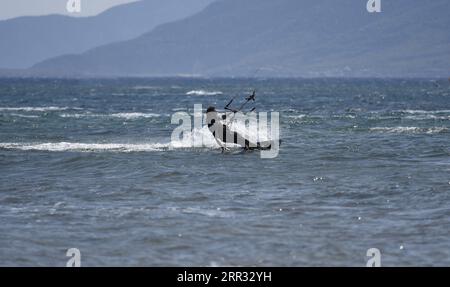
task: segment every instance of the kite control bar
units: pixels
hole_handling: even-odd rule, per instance
[[[232,112],[235,113],[242,111],[243,108],[251,101],[255,102],[256,91],[255,89],[251,95],[245,98],[246,101],[237,109],[231,108],[230,106],[234,100],[235,100],[236,96],[232,98],[224,108],[224,109]],[[250,111],[251,112],[255,110],[257,108],[253,107]]]

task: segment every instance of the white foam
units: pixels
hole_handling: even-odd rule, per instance
[[[186,95],[190,95],[207,96],[219,95],[223,94],[223,93],[219,91],[215,91],[197,90],[193,90],[188,92],[187,91]]]
[[[184,134],[182,139],[170,142],[170,147],[175,149],[180,148],[190,148],[195,147],[194,141],[198,142],[201,147],[209,148],[211,149],[220,148],[209,130],[206,126],[200,129],[195,129],[188,133]]]
[[[448,128],[444,127],[433,127],[429,128],[413,127],[405,127],[400,126],[396,127],[374,127],[369,129],[372,131],[378,132],[393,133],[418,133],[431,134],[435,134],[444,132],[448,132]]]
[[[61,152],[65,151],[86,152],[144,152],[163,151],[179,149],[199,148],[216,149],[220,148],[207,126],[193,130],[189,133],[185,133],[181,139],[163,143],[136,143],[132,144],[124,143],[90,143],[68,142],[29,143],[0,143],[0,149],[5,149],[29,151],[40,151]],[[257,129],[251,127],[247,133],[245,125],[238,122],[234,122],[230,124],[230,129],[238,132],[244,135],[252,141],[269,141],[270,130],[265,133],[258,134]],[[227,144],[227,148],[239,148],[239,146],[234,144]]]
[[[89,113],[64,113],[59,115],[60,117],[67,118],[73,118],[94,117],[99,117],[99,118],[103,117],[107,118],[108,117],[121,118],[130,120],[134,119],[145,118],[153,118],[162,116],[160,114],[152,113],[148,113],[130,112],[126,113],[126,112],[121,113],[105,114],[94,114],[87,112]]]
[[[420,114],[418,115],[412,115],[403,117],[404,119],[413,120],[450,120],[450,116],[437,116],[433,114]]]
[[[304,114],[299,114],[301,115],[290,115],[286,116],[289,118],[296,119],[302,119],[308,116]]]
[[[185,111],[188,109],[186,108],[174,108],[171,110],[175,112],[180,111]]]
[[[446,113],[450,113],[450,110],[436,110],[432,111],[422,110],[401,110],[396,112],[399,112],[411,114],[437,114]]]
[[[189,214],[196,214],[203,215],[209,217],[215,217],[226,218],[231,217],[234,215],[231,213],[225,212],[219,209],[207,209],[195,207],[186,207],[188,208],[181,209],[181,212]]]
[[[36,111],[36,112],[55,111],[62,111],[70,109],[81,109],[79,108],[59,107],[54,106],[51,106],[47,107],[0,107],[0,111],[22,111],[31,112]]]
[[[157,143],[153,144],[124,144],[110,143],[106,144],[104,143],[100,144],[92,143],[79,143],[61,142],[56,143],[0,143],[0,148],[7,149],[11,149],[27,151],[46,151],[57,152],[68,151],[91,152],[107,151],[126,152],[135,152],[158,151],[164,150],[169,148],[169,144],[161,144]]]
[[[35,115],[26,115],[22,114],[12,113],[9,115],[12,116],[24,118],[39,118],[39,116]]]
[[[239,134],[243,135],[252,142],[254,143],[259,142],[265,142],[270,140],[270,127],[266,127],[265,131],[264,129],[258,130],[258,126],[255,122],[254,125],[250,125],[246,126],[242,121],[233,121],[228,125],[230,129],[230,130],[238,132]]]
[[[199,148],[205,148],[214,149],[219,148],[219,146],[206,126],[201,129],[195,129],[190,133],[185,134],[182,139],[165,143],[140,143],[136,144],[114,143],[89,143],[67,142],[31,143],[0,143],[0,149],[4,149],[30,151],[40,151],[61,152],[65,151],[84,152],[144,152],[165,151],[169,150],[195,148],[194,138],[201,139]]]
[[[373,120],[397,120],[401,119],[421,121],[424,120],[450,120],[450,110],[434,110],[430,111],[422,110],[396,110],[388,115],[384,115],[378,116],[383,112],[371,112],[371,114],[377,115],[368,117],[368,119]]]
[[[92,114],[87,113],[83,114],[79,113],[73,114],[65,113],[63,114],[59,114],[60,117],[67,118],[79,118],[93,116]]]
[[[160,114],[150,113],[143,113],[134,112],[130,113],[119,113],[111,114],[112,117],[115,117],[128,119],[147,118],[161,117],[160,116]]]

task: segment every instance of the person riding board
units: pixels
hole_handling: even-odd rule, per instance
[[[206,119],[208,127],[214,138],[218,144],[222,149],[222,151],[227,150],[226,144],[230,143],[239,145],[243,147],[247,150],[256,149],[261,149],[261,145],[259,142],[255,143],[251,141],[247,138],[239,133],[235,131],[233,131],[225,124],[221,121],[226,119],[226,116],[219,117],[219,115],[214,106],[210,106],[206,112]]]

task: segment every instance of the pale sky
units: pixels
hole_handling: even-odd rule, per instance
[[[0,20],[3,20],[20,16],[22,16],[56,14],[62,14],[74,16],[86,16],[95,15],[107,9],[116,5],[130,2],[139,1],[137,0],[79,0],[81,3],[81,13],[68,13],[66,9],[66,5],[69,0],[0,0]]]

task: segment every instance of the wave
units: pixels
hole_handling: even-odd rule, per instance
[[[47,107],[0,107],[0,111],[22,111],[31,112],[35,111],[37,112],[56,111],[62,111],[71,109],[78,110],[82,108],[59,107],[53,106],[49,106]]]
[[[90,152],[108,151],[125,152],[136,152],[157,151],[161,151],[166,150],[171,146],[168,144],[161,144],[157,143],[151,144],[126,144],[110,143],[106,144],[104,143],[100,144],[94,143],[79,143],[61,142],[56,143],[0,143],[0,149],[10,149],[28,151],[45,151],[58,152],[67,151]]]
[[[448,116],[443,115],[423,114],[412,114],[408,115],[401,115],[381,116],[370,116],[366,118],[369,120],[408,120],[416,121],[437,120],[450,120],[450,115]]]
[[[209,130],[207,126],[193,130],[189,133],[185,133],[182,138],[171,141],[167,143],[90,143],[68,142],[29,143],[0,143],[0,149],[31,151],[40,151],[61,152],[65,151],[84,152],[143,152],[164,151],[180,149],[219,149],[220,147]],[[244,124],[238,122],[230,123],[230,129],[247,135],[250,140],[255,141],[269,141],[270,129],[265,132],[261,130],[258,135],[257,129],[251,129],[248,133]],[[240,148],[240,146],[235,144],[225,144],[229,149]]]
[[[299,114],[301,115],[290,115],[286,116],[289,118],[296,119],[303,119],[307,117],[307,115],[303,114]]]
[[[24,118],[39,118],[39,116],[35,115],[28,115],[13,113],[12,113],[8,115],[11,115],[9,116]]]
[[[150,113],[142,113],[134,112],[132,113],[119,113],[111,114],[112,117],[115,117],[128,119],[147,118],[151,118],[158,117],[162,116],[160,114]]]
[[[405,119],[412,120],[450,120],[450,116],[438,116],[431,114],[425,114],[421,115],[414,115],[402,117]]]
[[[355,119],[356,117],[355,115],[347,114],[342,114],[338,115],[333,115],[333,118],[346,119]]]
[[[31,151],[40,151],[61,152],[65,151],[84,152],[143,152],[164,151],[180,149],[200,148],[201,149],[217,149],[221,147],[218,144],[207,127],[206,126],[199,129],[195,129],[190,132],[185,134],[181,139],[171,141],[167,143],[137,143],[133,144],[117,143],[90,143],[68,142],[29,143],[0,143],[0,149]],[[244,127],[237,124],[231,125],[231,129],[241,131],[242,133]],[[239,145],[227,144],[227,148],[239,148]],[[249,134],[250,138],[256,138],[258,136],[254,134]],[[260,135],[260,140],[263,139]]]
[[[220,91],[215,91],[197,90],[194,90],[187,92],[186,95],[191,95],[206,96],[220,95],[224,94]]]
[[[130,113],[123,113],[103,114],[81,113],[67,113],[61,114],[58,116],[65,118],[74,118],[93,117],[110,117],[127,119],[129,120],[141,118],[154,118],[162,116],[160,115],[162,114],[150,113],[145,113],[134,112]]]
[[[446,127],[433,127],[429,128],[415,127],[405,127],[400,126],[396,127],[376,127],[370,128],[370,131],[380,132],[391,133],[404,133],[423,134],[435,134],[448,132],[448,128]]]
[[[120,143],[90,143],[68,142],[29,143],[0,143],[0,149],[30,151],[38,151],[61,152],[67,151],[80,152],[144,152],[165,151],[169,150],[194,148],[194,138],[201,139],[201,143],[200,148],[205,148],[214,149],[220,148],[206,126],[200,129],[194,129],[191,133],[187,133],[182,139],[172,141],[168,143],[136,143],[132,144]]]
[[[366,118],[372,120],[411,120],[415,121],[438,120],[450,120],[450,110],[413,110],[408,109],[404,110],[396,110],[388,112],[379,112],[381,111],[370,112],[371,115]]]
[[[83,114],[77,113],[73,114],[67,113],[62,113],[64,114],[59,114],[60,117],[67,118],[79,118],[86,117],[95,116],[95,115],[88,113]]]
[[[450,113],[450,110],[434,110],[430,111],[424,110],[411,110],[407,109],[409,110],[400,110],[395,112],[397,112],[411,114],[435,114]]]

